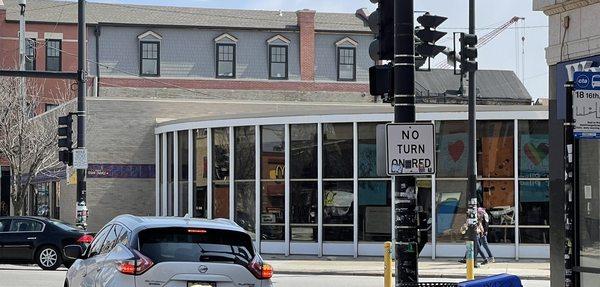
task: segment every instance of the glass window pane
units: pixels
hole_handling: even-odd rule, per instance
[[[515,228],[506,226],[507,227],[501,226],[490,226],[488,232],[488,237],[487,235],[488,243],[503,243],[505,244],[510,243],[514,243],[515,239]]]
[[[162,208],[162,200],[163,196],[161,195],[165,192],[163,189],[163,181],[165,180],[163,176],[163,164],[162,164],[164,160],[163,155],[163,138],[164,134],[159,134],[158,137],[158,151],[159,156],[158,159],[158,166],[156,175],[158,176],[159,182],[159,188],[160,192],[158,198],[156,199],[158,202],[158,207],[159,207],[157,216],[159,216],[163,215]]]
[[[466,121],[436,121],[437,167],[436,176],[440,178],[467,178],[467,161],[468,125]]]
[[[513,121],[477,121],[477,163],[478,175],[487,178],[508,178],[514,176],[514,134]]]
[[[235,136],[234,140],[235,156],[235,180],[242,180],[255,179],[256,175],[255,174],[255,144],[256,140],[255,135],[255,126],[246,126],[242,127],[235,127]]]
[[[303,124],[299,125],[290,125],[290,150],[290,175],[292,179],[317,179],[317,165],[318,161],[317,150],[317,124]]]
[[[340,79],[353,79],[354,77],[354,66],[350,65],[340,65],[339,70],[339,75]]]
[[[285,194],[285,183],[281,181],[266,181],[261,183],[261,240],[284,240],[285,210],[285,202],[284,198]]]
[[[318,222],[317,218],[318,214],[317,181],[309,181],[307,182],[290,182],[290,218],[291,240],[296,241],[312,241],[316,242],[319,239],[317,234],[318,230],[317,226]]]
[[[286,70],[286,64],[284,63],[272,63],[271,66],[271,77],[274,78],[285,78],[287,77]]]
[[[199,218],[207,218],[207,140],[207,129],[198,129],[194,131],[194,183],[194,201],[193,216]]]
[[[155,75],[158,73],[157,60],[147,59],[142,59],[142,74]]]
[[[173,210],[174,204],[174,174],[173,145],[174,144],[173,137],[173,132],[169,132],[167,135],[167,209],[166,216],[174,216]]]
[[[478,183],[478,190],[480,206],[484,207],[488,214],[490,221],[490,226],[488,234],[488,243],[514,243],[514,237],[515,214],[514,209],[514,181],[503,180],[501,181],[484,181]]]
[[[525,226],[519,226],[520,238],[520,243],[531,244],[549,244],[549,228],[528,228]]]
[[[466,223],[466,205],[467,185],[467,181],[461,181],[437,180],[436,185],[436,231],[437,241],[443,243],[464,243],[464,238],[460,228]]]
[[[60,71],[60,58],[48,57],[47,57],[46,61],[47,71]]]
[[[212,218],[229,218],[229,182],[214,182],[213,185],[212,201],[213,205],[213,209]]]
[[[235,209],[235,222],[247,231],[251,233],[255,232],[255,181],[249,181],[247,182],[236,182],[235,185],[234,197]]]
[[[225,77],[229,77],[233,76],[233,63],[231,62],[226,62],[220,61],[218,64],[218,75],[221,76]]]
[[[324,178],[353,178],[353,125],[349,123],[337,123],[335,124],[323,124],[323,171]]]
[[[548,121],[519,121],[519,176],[523,178],[545,178],[549,177],[549,148],[548,125]]]
[[[261,178],[269,180],[283,179],[285,176],[285,126],[282,125],[261,126]]]
[[[549,225],[549,181],[519,181],[519,223],[521,226],[526,225]]]
[[[432,232],[431,228],[432,224],[432,209],[431,205],[432,201],[432,180],[417,180],[417,204],[418,208],[422,208],[419,214],[419,221],[424,225],[428,226],[428,240],[427,242],[431,243]]]
[[[336,181],[332,182],[323,182],[323,237],[325,241],[353,241],[353,185],[353,181]]]
[[[358,123],[358,175],[360,178],[364,178],[387,177],[385,176],[378,176],[377,171],[377,164],[376,141],[376,129],[377,125],[383,123]]]
[[[185,216],[188,212],[188,146],[188,130],[178,131],[178,196],[178,200],[179,216]]]
[[[579,194],[578,216],[579,226],[578,237],[580,244],[580,258],[581,266],[588,267],[598,267],[598,262],[600,262],[600,180],[599,176],[600,172],[598,163],[600,160],[600,142],[592,139],[581,139],[579,142],[577,170],[579,174],[577,190]]]
[[[358,190],[358,238],[362,241],[371,241],[382,242],[391,240],[391,181],[386,180],[384,181],[359,181]]]

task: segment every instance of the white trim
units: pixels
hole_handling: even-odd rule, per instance
[[[207,128],[207,139],[206,143],[207,147],[207,195],[206,193],[207,201],[207,214],[206,212],[207,219],[212,219],[212,210],[213,208],[212,203],[213,181],[212,176],[213,178],[213,165],[212,160],[213,162],[212,153],[212,128]]]
[[[234,170],[235,166],[234,137],[234,127],[230,125],[229,130],[229,219],[235,222],[235,185],[234,176],[235,178]]]
[[[290,167],[289,169],[290,161],[290,125],[286,123],[285,128],[284,136],[285,154],[285,172],[285,185],[284,202],[285,224],[285,228],[284,232],[285,236],[285,255],[288,256],[290,255],[290,207]]]
[[[179,160],[178,156],[179,152],[178,135],[178,130],[173,133],[173,206],[172,213],[175,217],[179,216]]]
[[[155,185],[156,183],[155,190],[155,214],[156,216],[160,216],[160,195],[161,197],[160,188],[161,169],[160,166],[160,137],[163,135],[155,135]]]
[[[519,121],[518,119],[514,119],[514,123],[513,127],[514,131],[513,140],[514,145],[513,148],[514,158],[513,162],[514,170],[513,174],[514,178],[513,180],[514,186],[514,200],[515,236],[515,259],[519,261],[519,253],[520,249],[519,247],[520,243],[519,228],[519,194],[520,190],[518,178],[519,176],[519,143],[518,139],[519,135],[519,131],[518,127]]]
[[[151,36],[155,38],[160,41],[161,39],[162,41],[163,37],[156,33],[150,30],[149,30],[138,36],[136,37],[140,40],[144,40],[142,39],[145,38],[149,36]]]
[[[261,237],[260,239],[261,231],[261,195],[261,183],[260,179],[261,175],[261,168],[260,145],[260,134],[261,130],[259,125],[255,125],[255,218],[256,246],[260,254],[261,250]]]
[[[289,45],[291,42],[290,40],[283,36],[279,34],[268,39],[267,42],[268,44],[272,44],[274,42],[278,40],[284,42],[284,43]]]
[[[26,31],[25,33],[25,37],[29,39],[37,39],[35,40],[39,39],[39,33],[37,32],[30,32]]]
[[[59,33],[45,32],[44,35],[44,39],[49,40],[47,39],[58,40],[63,40],[63,33]]]
[[[160,216],[164,216],[166,215],[167,205],[168,176],[167,167],[167,133],[165,133],[162,137],[162,143],[163,141],[162,148],[162,166],[163,182],[162,203],[162,207],[160,212]]]
[[[347,114],[325,115],[295,116],[271,117],[260,117],[229,119],[212,120],[200,121],[200,120],[162,125],[155,128],[155,134],[178,130],[184,130],[200,128],[238,126],[257,125],[294,124],[317,123],[364,122],[391,122],[393,119],[393,113],[377,113],[373,114]],[[512,120],[516,119],[525,120],[548,120],[548,111],[486,111],[484,112],[478,112],[478,121],[485,120]],[[467,120],[468,112],[432,112],[430,113],[421,113],[417,114],[417,121],[460,120]]]
[[[358,258],[358,195],[358,126],[357,122],[353,122],[353,202],[353,232],[354,254],[354,258]]]
[[[336,46],[339,47],[347,43],[352,46],[356,47],[358,46],[358,42],[349,37],[346,37],[340,40],[335,43]]]
[[[318,202],[317,206],[318,210],[317,212],[318,234],[318,256],[321,257],[323,256],[323,136],[322,123],[317,123],[317,155],[318,159],[317,172],[318,172],[317,176]]]
[[[238,42],[238,39],[230,34],[228,33],[224,33],[214,39],[214,42],[217,43],[225,39],[228,39],[233,42],[236,43]]]
[[[194,146],[194,130],[189,129],[188,132],[188,202],[187,213],[190,217],[194,217],[193,187],[194,181],[194,160],[193,156]]]

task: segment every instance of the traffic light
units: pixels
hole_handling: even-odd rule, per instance
[[[368,22],[370,28],[376,36],[374,41],[370,44],[369,51],[371,57],[374,61],[385,60],[393,60],[394,48],[394,0],[371,0],[372,3],[377,3],[379,8],[369,15]]]
[[[376,65],[369,68],[369,72],[370,94],[374,96],[381,96],[384,103],[391,103],[393,91],[393,76],[392,67],[391,63],[386,65]]]
[[[478,68],[478,64],[476,61],[478,54],[476,46],[478,40],[476,35],[472,34],[460,33],[460,39],[461,48],[460,53],[461,73],[465,74],[464,73],[476,71]]]
[[[59,161],[60,161],[68,165],[72,165],[73,158],[72,153],[72,147],[73,143],[72,138],[72,124],[73,122],[71,114],[66,116],[62,116],[58,118],[58,139],[59,157]]]
[[[427,12],[417,18],[417,22],[422,26],[415,28],[415,35],[418,39],[415,44],[415,52],[423,58],[433,58],[446,48],[443,46],[434,45],[436,42],[447,34],[446,32],[437,31],[436,28],[448,19],[446,17],[434,15]]]

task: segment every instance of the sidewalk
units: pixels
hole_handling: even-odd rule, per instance
[[[366,276],[383,276],[383,258],[369,257],[363,257],[356,259],[349,257],[325,257],[319,258],[307,256],[293,256],[287,257],[276,255],[264,255],[265,260],[273,266],[275,273],[282,274],[308,274],[331,275]],[[484,265],[480,268],[475,269],[476,276],[485,276],[503,273],[507,273],[519,276],[521,279],[532,280],[550,280],[550,268],[548,260],[529,260],[523,259],[518,261],[503,259],[497,259],[495,263]],[[423,258],[419,260],[419,277],[424,278],[454,278],[461,279],[466,277],[466,269],[465,264],[458,263],[456,259],[443,258],[434,260]]]

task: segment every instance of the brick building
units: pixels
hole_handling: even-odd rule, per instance
[[[368,68],[374,64],[367,54],[373,36],[360,18],[354,14],[326,13],[304,10],[294,12],[211,9],[88,3],[88,70],[93,89],[88,100],[87,148],[90,167],[87,172],[87,202],[91,212],[89,227],[95,231],[114,216],[124,213],[147,215],[183,215],[187,213],[197,217],[228,217],[247,227],[263,252],[289,254],[373,255],[381,253],[377,242],[390,237],[391,216],[389,178],[359,173],[358,165],[368,168],[375,162],[361,159],[363,155],[371,156],[375,123],[388,121],[392,111],[389,105],[375,102],[368,94]],[[533,230],[518,226],[518,207],[534,206],[537,198],[523,196],[524,204],[520,204],[519,190],[545,192],[544,177],[535,186],[524,180],[544,173],[543,158],[536,162],[536,168],[517,165],[522,155],[520,136],[536,137],[536,146],[544,141],[544,131],[526,127],[543,125],[547,115],[544,107],[531,105],[531,96],[512,71],[478,71],[478,98],[481,112],[482,146],[494,145],[481,154],[490,163],[481,169],[483,189],[503,191],[484,197],[484,203],[499,213],[494,240],[503,257],[547,257],[546,226]],[[442,204],[445,208],[425,253],[429,256],[452,256],[464,252],[464,245],[458,243],[457,226],[464,213],[457,200],[462,197],[466,180],[462,173],[466,111],[459,77],[448,69],[417,73],[418,120],[437,122],[441,141],[440,156],[457,165],[445,164],[447,173],[437,178],[424,179],[420,187],[431,195],[421,197],[433,217]],[[39,205],[50,205],[50,216],[73,221],[75,192],[65,181],[40,178],[31,195]],[[70,27],[76,20],[76,3],[41,0],[31,3],[27,18],[30,23],[55,23],[51,27]],[[5,0],[6,23],[12,23],[18,16],[15,0]],[[336,162],[345,164],[346,170],[338,177],[328,176],[326,172],[340,169]],[[315,157],[304,161],[296,159],[298,150]],[[333,188],[343,195],[338,203],[329,193]],[[373,189],[373,196],[363,196],[366,184]],[[296,179],[294,168],[306,170],[306,174]],[[72,54],[62,51],[61,58],[77,60]],[[501,172],[491,172],[500,165],[505,169]],[[524,176],[519,170],[535,170]]]

